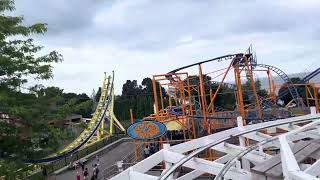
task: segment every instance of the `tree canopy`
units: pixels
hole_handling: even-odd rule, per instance
[[[90,117],[92,109],[92,100],[85,94],[64,93],[62,89],[55,87],[45,87],[41,85],[36,85],[33,87],[24,87],[28,80],[46,80],[53,77],[52,64],[62,62],[64,58],[58,52],[52,51],[43,55],[43,46],[37,44],[32,37],[36,35],[44,35],[47,30],[47,24],[43,23],[38,23],[25,26],[23,16],[12,16],[7,14],[15,10],[14,1],[10,0],[1,0],[0,3],[0,104],[0,179],[3,175],[8,179],[17,179],[23,172],[18,172],[15,170],[25,167],[22,160],[44,156],[57,150],[64,142],[69,141],[72,135],[71,131],[58,127],[50,126],[48,122],[52,120],[60,120],[73,113],[79,113],[86,117]]]
[[[24,25],[22,16],[10,16],[6,15],[6,11],[12,11],[15,9],[13,0],[1,0],[0,3],[0,69],[0,86],[15,88],[27,82],[27,77],[30,77],[38,79],[48,79],[53,77],[51,63],[61,62],[63,60],[62,55],[55,51],[49,53],[41,56],[39,56],[39,52],[43,47],[34,43],[34,39],[29,36],[36,34],[44,34],[47,30],[47,25],[43,23],[39,23],[28,26]]]
[[[279,95],[282,95],[281,100],[285,101],[284,102],[284,104],[288,104],[293,98],[289,90],[288,89],[288,83],[284,83],[280,88],[278,92]],[[301,97],[305,100],[306,98],[306,90],[304,86],[296,86],[297,91],[300,97]],[[297,77],[293,77],[289,80],[294,84],[302,83],[301,82],[301,78]],[[303,102],[305,103],[307,102]]]
[[[129,114],[129,110],[132,109],[135,115],[135,118],[142,118],[147,116],[153,113],[153,102],[154,104],[152,85],[152,80],[149,78],[144,78],[141,84],[142,85],[138,85],[137,80],[127,80],[125,84],[123,84],[122,93],[121,95],[117,96],[116,95],[115,104],[115,113],[119,119],[123,120],[127,120],[130,118]],[[166,94],[164,88],[160,88],[162,89],[164,95]],[[159,84],[157,84],[158,89],[159,89]],[[160,91],[157,93],[160,94]]]
[[[140,86],[137,82],[137,80],[127,80],[123,85],[122,90],[122,94],[117,96],[115,102],[115,113],[120,120],[129,120],[129,109],[133,109],[136,118],[140,119],[154,113],[153,105],[154,103],[152,81],[150,78],[144,78]],[[234,110],[236,102],[234,95],[235,91],[235,85],[224,83],[221,87],[218,93],[214,102],[215,107],[227,110]],[[203,75],[205,94],[210,95],[210,88],[214,94],[219,85],[219,82],[213,82],[211,76]],[[255,102],[252,95],[252,89],[249,82],[247,80],[242,86],[245,105],[251,104]],[[258,79],[255,83],[256,90],[258,95],[262,97],[267,97],[267,91],[261,88],[261,84]],[[194,75],[189,77],[190,86],[199,86],[200,82],[199,77],[200,76]],[[161,88],[165,106],[168,106],[168,96],[166,91],[163,87]],[[191,89],[191,95],[199,102],[199,98],[198,93],[195,89]],[[210,96],[205,96],[208,103],[210,102]],[[157,90],[160,90],[158,82],[157,84]],[[184,84],[186,85],[188,81],[184,80]],[[159,98],[160,91],[157,92]]]

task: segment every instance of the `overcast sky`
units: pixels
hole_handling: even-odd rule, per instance
[[[243,52],[251,43],[257,53],[259,63],[273,65],[282,69],[287,73],[310,71],[320,66],[320,42],[320,0],[275,0],[261,1],[239,0],[235,1],[215,0],[175,0],[163,0],[159,1],[143,0],[16,0],[16,15],[23,15],[28,24],[39,22],[44,22],[48,24],[48,33],[44,36],[36,36],[37,42],[45,46],[44,51],[58,50],[64,57],[64,62],[54,66],[54,79],[44,83],[48,85],[59,86],[67,92],[84,92],[89,94],[100,85],[104,70],[109,74],[113,69],[116,74],[116,92],[120,94],[123,83],[128,79],[136,79],[139,83],[145,77],[150,77],[155,74],[165,73],[175,68],[207,59],[227,54]]]

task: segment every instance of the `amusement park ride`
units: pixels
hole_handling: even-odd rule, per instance
[[[253,123],[262,122],[294,116],[294,112],[307,113],[309,105],[316,106],[317,112],[319,111],[318,98],[317,96],[318,88],[316,84],[309,83],[309,80],[320,73],[320,68],[303,78],[299,84],[293,84],[288,76],[280,69],[270,65],[261,64],[257,64],[257,59],[250,46],[246,53],[231,54],[200,62],[173,70],[166,74],[156,75],[153,76],[153,81],[155,108],[155,113],[144,119],[152,119],[169,125],[174,124],[180,128],[184,133],[184,137],[192,138],[196,138],[236,126],[236,118],[241,115],[244,125]],[[234,109],[228,110],[215,106],[215,101],[218,96],[222,94],[221,89],[226,85],[234,91],[227,95],[234,97]],[[265,73],[267,74],[269,86],[267,97],[261,97],[257,92],[255,80],[258,79],[254,76],[256,72]],[[228,67],[204,73],[202,68],[210,62],[230,61]],[[277,74],[283,81],[287,89],[277,96],[276,93],[277,88],[273,80],[272,73]],[[279,106],[278,102],[288,93],[292,96],[292,100],[286,105]],[[305,102],[300,96],[296,87],[304,85],[306,89],[306,98]],[[244,81],[249,82],[251,88],[246,90],[248,95],[248,99],[244,100],[244,94],[243,85]],[[165,106],[165,100],[160,87],[165,87],[168,91],[168,107]],[[198,68],[197,76],[191,75],[186,71],[193,67]],[[234,77],[234,84],[225,82],[227,77]],[[294,108],[290,108],[293,103]],[[160,86],[155,85],[159,82]]]
[[[126,169],[120,168],[122,172],[111,178],[120,180],[127,179],[192,179],[200,177],[204,178],[225,179],[315,179],[320,175],[320,145],[319,137],[320,121],[318,93],[319,93],[318,84],[309,81],[320,73],[320,68],[307,75],[299,82],[294,84],[286,73],[274,66],[257,63],[256,56],[251,47],[244,53],[231,54],[196,63],[173,70],[166,74],[154,75],[152,79],[155,112],[141,121],[133,124],[133,116],[131,111],[132,124],[128,129],[128,133],[133,139],[136,164]],[[114,125],[124,132],[125,130],[113,113],[114,97],[114,75],[104,79],[100,101],[89,125],[74,142],[55,155],[42,159],[29,161],[29,163],[45,163],[55,161],[73,154],[86,145],[95,142],[112,135]],[[137,163],[137,140],[146,145],[151,144],[156,145],[159,151]],[[268,77],[267,94],[262,97],[256,84],[257,74],[264,74]],[[232,99],[232,107],[218,107],[216,102],[221,95],[225,95]],[[283,84],[279,86],[274,83],[273,75],[279,76],[283,80]],[[286,104],[280,103],[288,94],[292,97],[290,102]],[[305,95],[301,98],[298,89],[305,88]],[[280,93],[276,92],[282,87],[287,88]],[[155,167],[162,167],[153,174]],[[221,91],[228,86],[229,92]],[[167,95],[163,94],[162,88],[166,89]],[[220,67],[215,70],[209,69],[212,67]],[[221,64],[228,64],[222,69]]]
[[[52,156],[41,159],[33,160],[29,160],[26,162],[36,164],[53,162],[64,158],[73,154],[82,148],[86,146],[97,142],[103,139],[103,138],[107,138],[113,135],[114,130],[114,126],[121,130],[123,132],[125,132],[125,129],[117,119],[113,112],[114,104],[114,72],[109,76],[104,75],[103,83],[101,89],[101,95],[98,104],[90,122],[81,134],[70,144],[56,154],[52,155]]]
[[[294,84],[286,73],[280,69],[270,65],[258,64],[256,56],[251,47],[244,53],[231,54],[196,63],[173,70],[166,74],[153,75],[154,114],[144,118],[149,125],[150,121],[161,122],[167,127],[167,132],[159,138],[145,140],[145,144],[156,144],[160,150],[156,153],[121,172],[112,178],[116,180],[131,179],[193,179],[199,177],[213,179],[316,179],[319,174],[320,162],[319,125],[320,121],[318,93],[319,93],[318,84],[308,82],[314,77],[320,73],[320,68],[309,74],[299,82]],[[268,92],[266,96],[259,94],[256,82],[258,73],[265,73],[268,78]],[[234,99],[234,107],[226,109],[221,107],[217,107],[215,102],[222,93],[226,93]],[[277,75],[284,81],[280,87],[274,83],[273,75]],[[289,95],[293,98],[288,104],[281,103],[283,98]],[[305,99],[300,95],[298,89],[302,85],[305,89]],[[226,86],[233,91],[229,92],[222,91]],[[282,87],[287,88],[279,94],[276,93]],[[162,87],[167,90],[167,96],[163,95]],[[228,63],[226,67],[222,69],[220,63]],[[211,67],[220,67],[216,70],[212,71]],[[143,137],[148,137],[145,129]],[[230,83],[232,78],[235,83]],[[249,87],[244,87],[245,82]]]

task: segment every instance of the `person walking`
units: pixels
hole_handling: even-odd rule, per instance
[[[149,157],[150,153],[150,149],[148,145],[146,145],[146,147],[144,149],[144,154],[145,158]]]
[[[85,168],[85,163],[82,161],[80,161],[80,163],[82,171],[83,172]]]
[[[83,175],[84,179],[88,179],[89,174],[88,169],[89,168],[85,168],[84,173],[83,171]]]
[[[153,143],[151,143],[150,146],[149,150],[150,148],[149,152],[150,150],[150,155],[153,155],[155,152],[155,147]]]
[[[93,166],[92,174],[91,179],[96,179],[96,164],[91,165]]]
[[[91,180],[95,180],[95,176],[93,174],[90,179]]]
[[[81,178],[79,172],[80,171],[77,171],[76,178],[76,180],[81,180]]]
[[[97,164],[95,164],[94,171],[94,175],[96,179],[98,179],[99,169]]]
[[[99,157],[100,156],[96,155],[96,163],[99,167]]]

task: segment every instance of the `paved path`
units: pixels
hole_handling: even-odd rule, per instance
[[[133,152],[133,143],[131,142],[124,142],[102,155],[99,156],[99,168],[100,172],[98,173],[102,173],[103,170],[110,166],[114,164],[118,161],[122,159],[128,154],[132,152]],[[50,176],[49,180],[76,180],[76,170],[68,170],[58,175],[54,175]],[[96,164],[96,160],[93,156],[86,164],[85,166],[88,168],[89,172],[89,176],[90,178],[92,174],[93,164]],[[81,174],[81,167],[77,169]],[[82,175],[81,180],[83,179]]]

